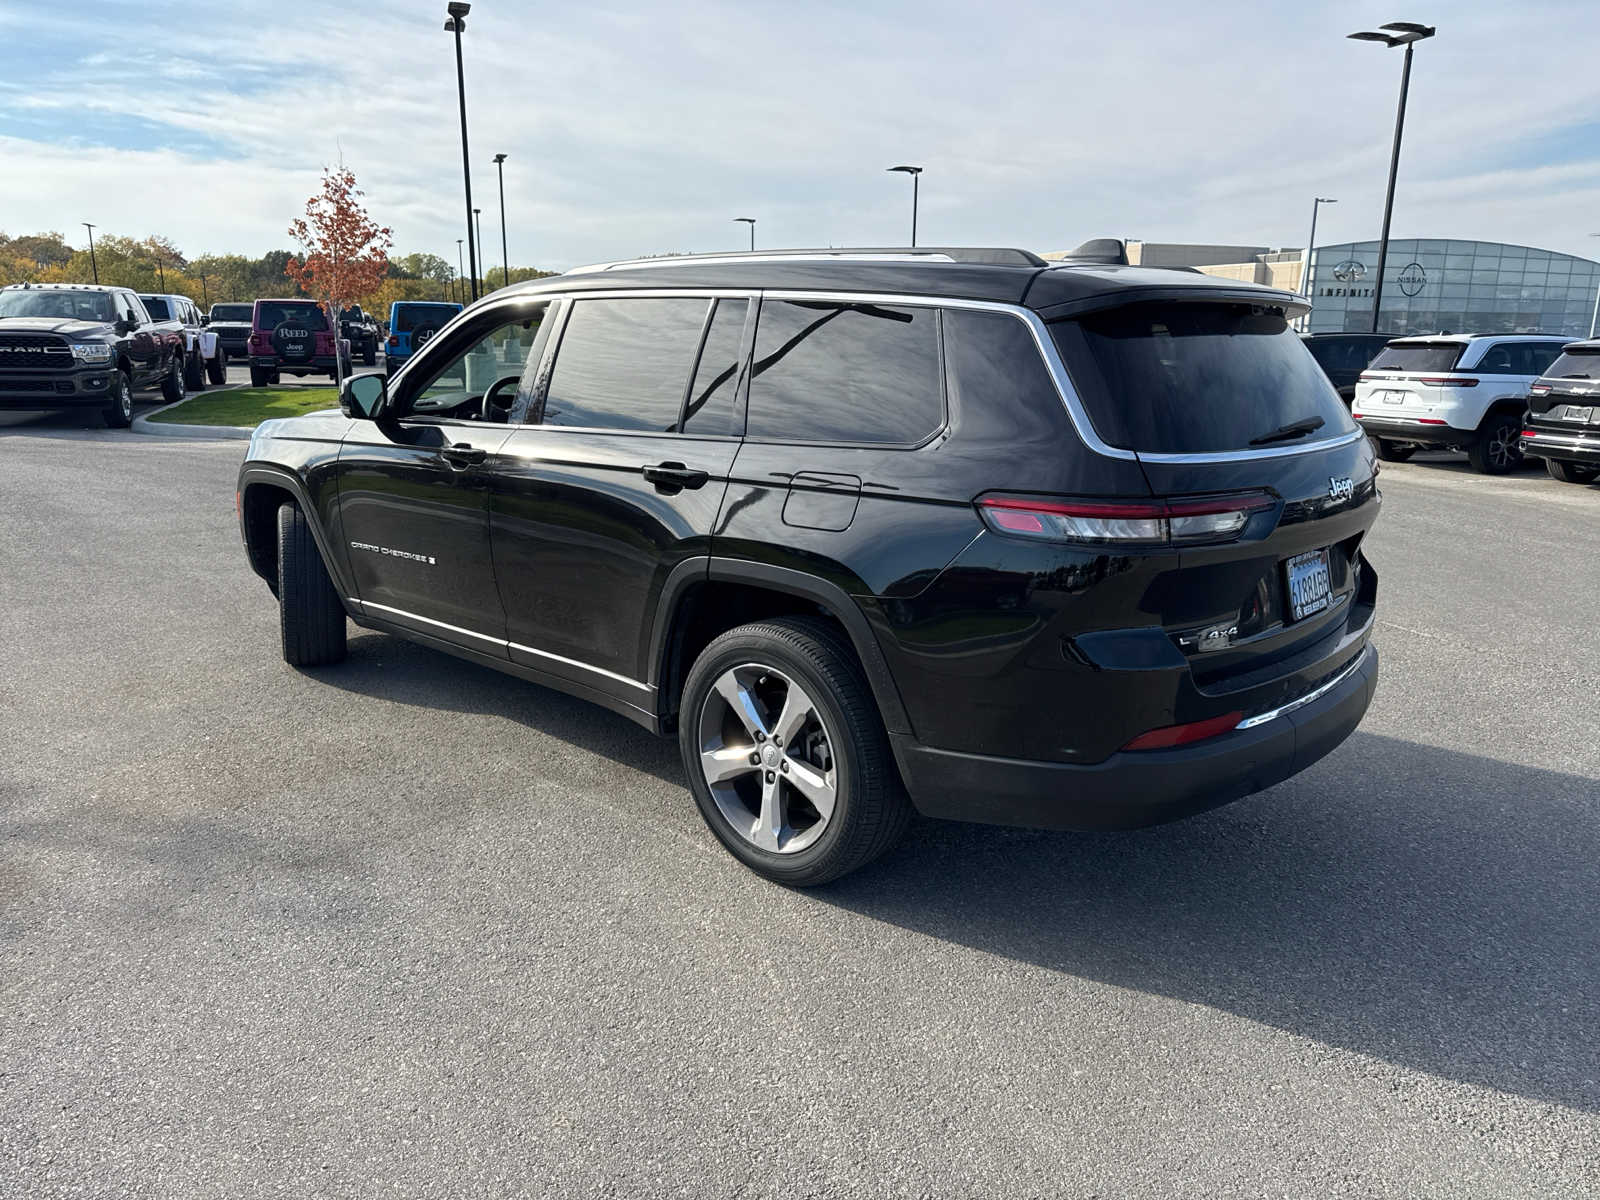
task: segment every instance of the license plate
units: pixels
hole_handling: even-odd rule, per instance
[[[1331,580],[1328,557],[1328,551],[1324,549],[1302,554],[1289,559],[1286,564],[1292,621],[1297,621],[1328,608],[1331,597]]]
[[[1402,391],[1390,390],[1386,390],[1381,393],[1381,399],[1382,403],[1393,405],[1401,405],[1405,403],[1406,399],[1406,393]]]
[[[1568,421],[1586,423],[1590,422],[1593,416],[1594,410],[1593,406],[1578,407],[1580,406],[1566,405],[1563,415],[1563,419]]]

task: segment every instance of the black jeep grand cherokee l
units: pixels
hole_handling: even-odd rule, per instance
[[[749,867],[784,884],[818,884],[864,864],[893,843],[911,814],[1068,829],[1136,828],[1213,807],[1284,780],[1328,753],[1358,725],[1375,685],[1375,575],[1359,550],[1380,506],[1370,446],[1288,322],[1304,309],[1298,296],[1186,273],[1079,262],[1050,265],[1020,250],[730,255],[595,267],[503,291],[461,313],[391,380],[364,375],[345,388],[343,410],[262,424],[239,474],[240,521],[251,564],[279,597],[284,657],[301,667],[343,657],[347,618],[600,703],[679,740],[692,792],[711,830]]]

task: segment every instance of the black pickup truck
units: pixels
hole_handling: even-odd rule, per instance
[[[168,402],[182,401],[186,393],[183,376],[184,336],[169,324],[153,322],[136,293],[126,288],[71,284],[18,284],[0,288],[0,410],[38,410],[91,407],[100,409],[108,427],[125,428],[132,423],[134,389],[158,386]]]

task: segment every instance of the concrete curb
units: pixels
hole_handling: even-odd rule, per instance
[[[233,390],[244,390],[250,385],[231,385],[222,387],[213,387],[173,404],[166,404],[134,417],[131,426],[131,432],[152,436],[213,440],[248,440],[254,432],[252,428],[238,427],[167,423],[152,423],[148,418],[196,398]]]

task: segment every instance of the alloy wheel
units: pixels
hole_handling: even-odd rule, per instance
[[[133,404],[131,388],[126,379],[119,374],[118,397],[118,406],[124,420],[131,421],[133,409]]]
[[[730,828],[752,845],[768,853],[793,854],[813,845],[826,829],[836,808],[838,785],[834,740],[816,703],[795,678],[769,666],[749,662],[721,673],[706,696],[699,718],[700,770],[718,809]]]
[[[1501,423],[1494,431],[1491,437],[1489,447],[1489,458],[1496,467],[1508,467],[1515,464],[1520,456],[1520,428]]]

